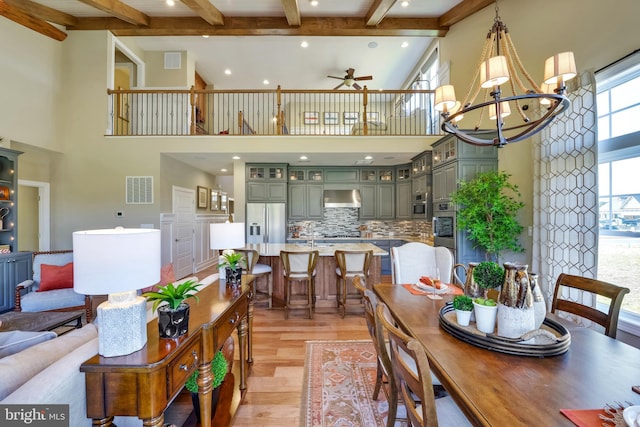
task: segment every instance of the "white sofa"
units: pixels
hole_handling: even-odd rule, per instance
[[[390,116],[386,122],[381,122],[367,121],[367,135],[425,135],[428,119],[424,111],[419,110],[408,116]],[[364,135],[364,122],[360,122],[353,125],[351,129],[351,135]]]
[[[69,404],[69,425],[74,427],[91,426],[91,420],[86,417],[86,394],[84,374],[79,369],[80,365],[98,353],[98,325],[88,324],[64,335],[40,343],[0,359],[0,404]],[[142,426],[142,421],[135,417],[116,417],[115,424],[121,427]],[[219,278],[217,273],[199,281],[205,287],[215,282]],[[148,319],[153,318],[155,314],[151,310],[152,303],[148,303]],[[196,276],[178,280],[176,284],[191,279],[198,281]]]

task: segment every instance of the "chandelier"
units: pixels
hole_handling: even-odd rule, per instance
[[[440,111],[443,119],[442,130],[455,136],[468,143],[481,146],[492,145],[502,147],[507,144],[523,140],[537,133],[550,124],[552,120],[570,106],[570,101],[564,94],[566,89],[565,82],[577,75],[573,52],[563,52],[546,59],[543,82],[539,87],[524,68],[511,39],[507,28],[500,18],[496,1],[494,23],[485,41],[480,59],[467,93],[462,102],[456,100],[454,87],[450,85],[439,86],[435,92],[435,109]],[[463,129],[458,125],[464,115],[473,111],[478,116],[475,128]],[[481,129],[480,124],[485,116],[495,122],[495,129]],[[513,111],[517,112],[518,124],[511,117],[512,123],[508,124],[505,118],[511,115]],[[539,108],[531,108],[528,101],[537,101],[541,104]],[[484,90],[482,102],[475,104],[477,97]],[[506,86],[504,98],[502,86]]]

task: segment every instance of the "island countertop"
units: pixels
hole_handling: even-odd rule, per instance
[[[260,244],[247,244],[245,248],[257,250],[260,256],[267,257],[280,257],[280,251],[299,251],[318,250],[320,257],[330,256],[333,257],[336,250],[355,251],[360,251],[373,250],[373,256],[383,256],[388,255],[388,252],[370,243],[341,243],[337,240],[336,242],[315,244],[313,247],[309,244],[305,243],[286,243],[280,244],[276,243]]]

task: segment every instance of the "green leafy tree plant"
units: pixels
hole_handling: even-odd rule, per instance
[[[460,182],[458,190],[451,194],[452,201],[458,205],[457,220],[459,228],[467,231],[469,239],[474,243],[474,247],[484,249],[487,260],[499,261],[504,251],[523,252],[524,250],[517,239],[523,228],[516,218],[518,212],[525,204],[519,200],[521,196],[517,186],[509,182],[510,175],[502,171],[480,172],[474,180]]]

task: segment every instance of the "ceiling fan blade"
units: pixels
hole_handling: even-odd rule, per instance
[[[330,75],[326,77],[331,78],[342,80],[343,80],[343,77],[330,76]]]
[[[354,80],[358,81],[367,80],[371,80],[374,78],[371,75],[370,76],[366,76],[354,77]]]
[[[363,88],[356,83],[353,83],[352,86],[353,87],[357,90],[361,90]]]
[[[345,82],[342,83],[337,86],[333,88],[333,90],[337,90],[338,89],[345,84],[343,83]]]

